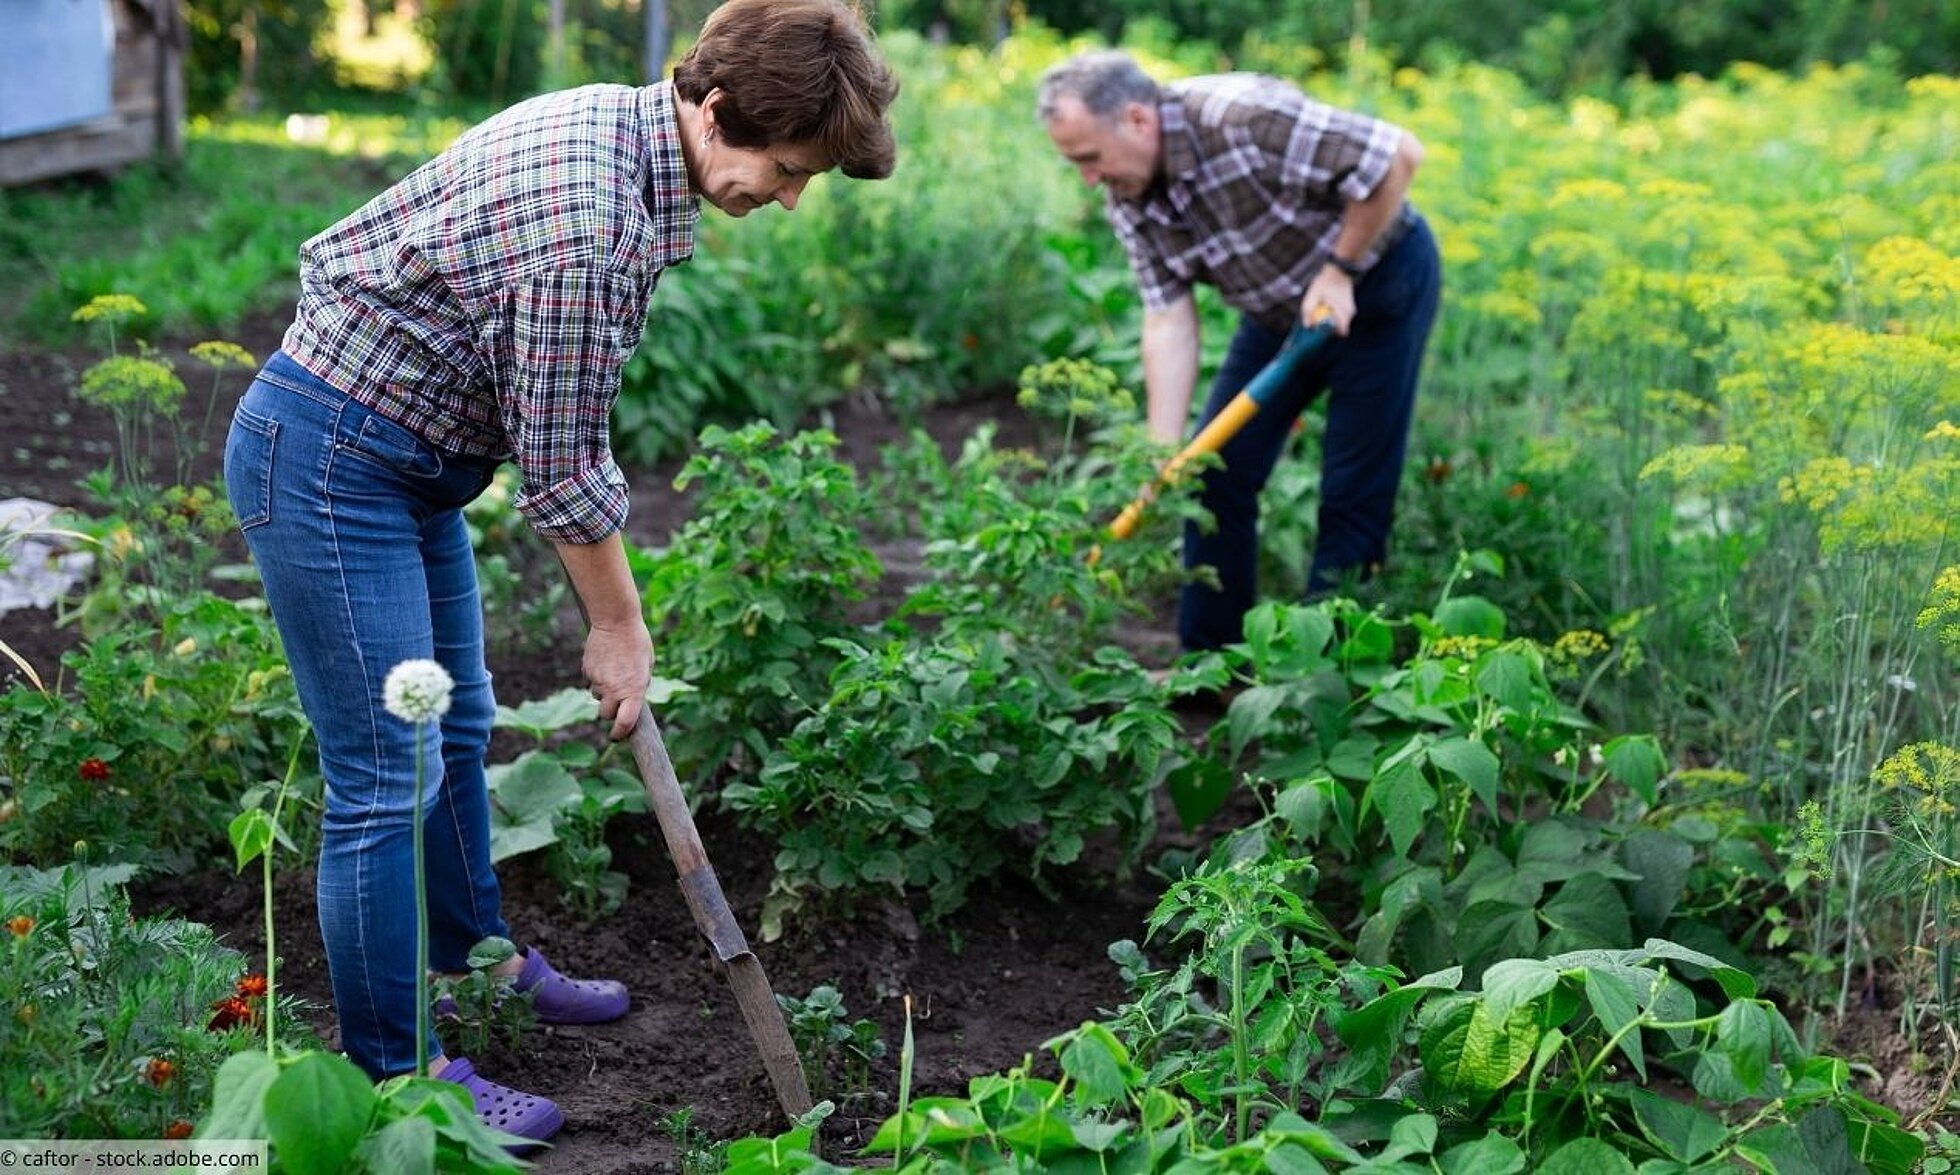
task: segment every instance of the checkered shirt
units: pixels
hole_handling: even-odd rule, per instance
[[[540,534],[555,542],[595,542],[621,529],[629,506],[625,479],[611,455],[607,417],[619,391],[622,367],[641,339],[648,303],[662,269],[690,258],[699,209],[684,165],[671,81],[649,86],[594,85],[530,98],[471,129],[439,155],[301,248],[301,296],[282,348],[303,367],[444,452],[515,460],[523,477],[514,504]]]
[[[1285,330],[1298,319],[1300,299],[1338,240],[1346,203],[1366,199],[1387,175],[1403,133],[1393,124],[1311,100],[1290,84],[1259,75],[1241,73],[1193,78],[1167,84],[1160,106],[1165,179],[1138,203],[1107,197],[1105,212],[1128,254],[1147,308],[1160,310],[1188,295],[1193,284],[1212,284],[1226,303],[1273,330]],[[1359,261],[1364,267],[1374,264],[1399,233],[1399,221]]]

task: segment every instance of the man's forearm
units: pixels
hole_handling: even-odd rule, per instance
[[[1141,347],[1147,405],[1147,423],[1150,436],[1161,443],[1176,444],[1182,439],[1189,418],[1190,406],[1197,379],[1199,359],[1198,319],[1194,301],[1189,296],[1161,311],[1145,311]]]
[[[1359,261],[1382,232],[1391,224],[1403,205],[1413,177],[1423,158],[1423,149],[1417,138],[1403,130],[1401,140],[1387,173],[1367,199],[1350,203],[1346,208],[1342,229],[1332,250],[1336,256],[1350,262]]]

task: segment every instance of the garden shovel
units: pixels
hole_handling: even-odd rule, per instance
[[[793,1122],[813,1108],[806,1077],[780,1007],[760,963],[745,939],[706,855],[659,730],[649,710],[644,706],[629,741],[638,769],[679,876],[679,885],[697,924],[728,971],[729,980],[781,1106]]]
[[[1133,533],[1158,489],[1174,481],[1187,464],[1203,454],[1216,452],[1269,402],[1277,390],[1287,382],[1302,360],[1319,348],[1333,333],[1332,322],[1323,314],[1310,326],[1295,325],[1275,357],[1202,430],[1162,467],[1152,485],[1129,503],[1107,528],[1111,539],[1125,539]],[[1099,547],[1092,549],[1089,562],[1093,566],[1100,559]]]

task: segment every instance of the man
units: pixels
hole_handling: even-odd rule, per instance
[[[1327,315],[1337,336],[1302,363],[1289,383],[1220,452],[1223,465],[1204,474],[1201,500],[1217,521],[1216,529],[1186,527],[1185,566],[1215,568],[1219,584],[1189,583],[1179,604],[1179,635],[1187,650],[1210,649],[1237,641],[1256,594],[1258,498],[1302,410],[1324,390],[1328,392],[1318,531],[1308,582],[1310,595],[1374,574],[1384,562],[1423,350],[1438,306],[1441,272],[1434,239],[1405,196],[1424,152],[1414,136],[1386,122],[1316,102],[1285,82],[1252,74],[1206,76],[1160,85],[1120,51],[1082,53],[1050,70],[1042,79],[1036,111],[1052,140],[1088,183],[1105,188],[1105,213],[1126,249],[1144,300],[1142,354],[1151,436],[1175,445],[1185,432],[1199,365],[1199,323],[1191,288],[1208,282],[1242,316],[1202,417],[1208,422],[1278,353],[1292,324]]]

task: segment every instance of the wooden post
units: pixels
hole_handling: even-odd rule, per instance
[[[184,131],[186,107],[184,65],[187,29],[176,0],[159,0],[156,10],[156,29],[158,41],[157,112],[156,144],[170,164],[181,163],[184,155]]]

